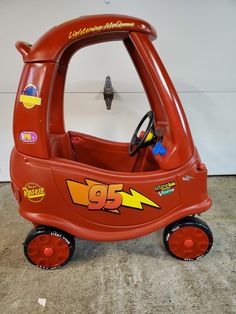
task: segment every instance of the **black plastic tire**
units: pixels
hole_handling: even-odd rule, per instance
[[[210,229],[207,224],[200,219],[195,217],[186,217],[167,226],[164,230],[163,236],[163,240],[166,250],[174,257],[181,260],[190,261],[198,259],[206,255],[210,250],[213,244],[213,238],[212,233]]]
[[[75,247],[75,240],[73,236],[61,230],[54,228],[46,226],[38,226],[31,230],[31,231],[26,238],[24,244],[24,254],[28,261],[35,266],[39,267],[43,269],[57,269],[67,264],[71,259],[74,253]]]

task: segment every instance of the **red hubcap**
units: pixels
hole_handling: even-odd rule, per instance
[[[176,256],[183,259],[194,259],[202,255],[207,251],[209,244],[209,240],[207,234],[201,229],[197,227],[182,227],[173,232],[170,237],[168,242],[170,251]]]
[[[48,268],[56,267],[63,264],[67,260],[69,256],[69,246],[65,240],[55,235],[48,234],[44,234],[35,237],[28,246],[28,254],[31,259],[35,264],[43,267]]]

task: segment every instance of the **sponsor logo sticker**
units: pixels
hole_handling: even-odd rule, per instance
[[[21,133],[20,131],[19,137],[22,142],[27,143],[34,143],[38,140],[36,139],[38,138],[36,133],[32,131],[22,131]]]
[[[20,96],[20,101],[24,106],[24,107],[28,109],[32,109],[35,106],[40,106],[41,104],[41,98],[38,97],[38,90],[35,85],[32,84],[28,84],[24,89],[22,92]]]
[[[174,188],[170,188],[172,189],[162,190],[164,191],[160,191],[157,193],[161,196],[164,196],[172,193],[173,191],[174,193]]]
[[[162,184],[159,185],[154,187],[154,190],[161,196],[165,196],[170,194],[174,192],[175,190],[175,188],[174,188],[176,185],[175,181],[172,181]]]
[[[24,197],[28,199],[29,201],[37,203],[37,202],[41,202],[45,196],[46,195],[45,190],[44,188],[35,183],[28,183],[22,188],[24,195]]]

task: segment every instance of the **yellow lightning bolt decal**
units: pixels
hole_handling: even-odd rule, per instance
[[[121,194],[122,198],[122,205],[138,209],[143,210],[143,208],[142,204],[145,204],[156,208],[160,208],[160,206],[148,198],[136,191],[132,189],[130,189],[131,194],[129,194],[125,192],[118,192]]]

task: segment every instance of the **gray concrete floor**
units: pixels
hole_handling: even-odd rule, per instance
[[[162,243],[162,230],[145,237],[133,240],[113,243],[98,243],[81,240],[77,240],[77,250],[74,258],[66,267],[55,271],[44,271],[32,266],[24,258],[21,245],[32,225],[20,217],[17,211],[17,206],[10,189],[10,184],[0,184],[0,224],[1,228],[0,249],[1,254],[0,267],[0,313],[94,313],[98,314],[135,313],[208,313],[236,313],[235,296],[236,279],[235,274],[235,259],[236,243],[235,238],[236,204],[236,177],[210,177],[209,182],[209,193],[213,199],[214,204],[210,210],[202,215],[202,219],[207,222],[213,231],[214,239],[214,246],[208,255],[196,262],[184,262],[174,259],[166,253]],[[37,303],[39,297],[47,299],[45,308]]]

